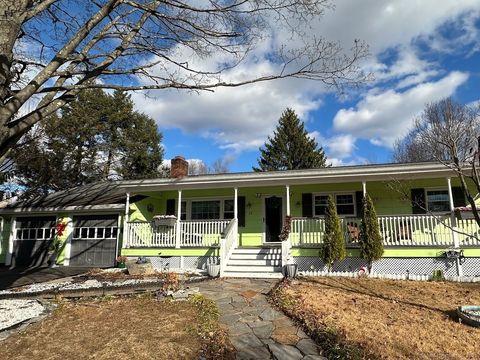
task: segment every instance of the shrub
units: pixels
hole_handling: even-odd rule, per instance
[[[325,216],[325,231],[323,243],[320,252],[320,257],[327,266],[330,271],[336,261],[344,259],[346,255],[346,252],[344,238],[342,232],[340,220],[337,213],[335,204],[332,196],[329,196],[327,210]]]
[[[373,261],[380,259],[384,253],[383,240],[379,227],[377,215],[372,200],[368,194],[366,194],[363,200],[363,214],[359,241],[360,247],[360,256],[368,262],[368,270],[371,271]]]

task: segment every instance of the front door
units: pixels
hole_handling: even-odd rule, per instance
[[[272,197],[265,198],[265,242],[276,242],[280,241],[279,237],[281,230],[283,221],[282,220],[282,198],[274,196]]]

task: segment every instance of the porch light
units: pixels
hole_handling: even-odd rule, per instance
[[[257,198],[261,198],[262,194],[260,193],[256,193],[255,196]]]

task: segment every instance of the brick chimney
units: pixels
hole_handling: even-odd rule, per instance
[[[183,156],[175,156],[175,158],[171,159],[170,177],[173,178],[180,178],[188,176],[188,163]]]

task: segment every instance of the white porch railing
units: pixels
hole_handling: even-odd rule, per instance
[[[379,216],[378,219],[380,230],[386,246],[453,246],[452,224],[450,215],[435,216],[433,215],[400,215],[398,216]],[[293,218],[290,239],[292,246],[314,246],[322,243],[325,230],[325,223],[323,218]],[[458,237],[460,246],[465,246],[480,245],[480,229],[474,219],[457,220]],[[345,218],[341,220],[343,232],[345,236],[345,240],[348,245],[357,245],[360,231],[361,219]]]
[[[174,248],[176,244],[176,226],[156,226],[153,222],[141,221],[143,222],[136,221],[134,222],[127,222],[126,236],[124,240],[124,247],[169,247]],[[180,247],[202,247],[215,246],[220,244],[221,235],[231,220],[204,220],[200,221],[180,221]]]
[[[222,233],[229,224],[230,220],[194,220],[190,221],[180,221],[181,241],[180,243],[181,247],[195,247],[219,245],[220,243]]]
[[[226,228],[223,234],[222,233],[222,238],[220,244],[220,277],[224,277],[224,271],[230,257],[233,251],[237,247],[238,241],[238,219],[232,219]]]

